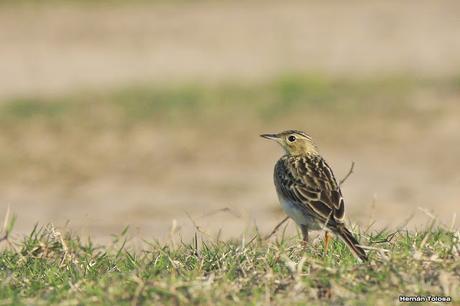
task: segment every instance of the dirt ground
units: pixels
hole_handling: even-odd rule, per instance
[[[225,79],[254,80],[276,76],[287,71],[350,75],[367,75],[401,73],[437,75],[457,74],[460,67],[460,26],[458,14],[460,7],[459,1],[418,1],[416,7],[410,0],[395,3],[360,1],[342,2],[338,1],[304,2],[300,1],[280,2],[273,1],[255,2],[223,1],[219,3],[200,1],[192,3],[114,5],[110,4],[91,5],[53,4],[48,5],[26,4],[13,7],[4,4],[0,9],[0,96],[48,94],[81,88],[123,85],[130,82],[161,81],[212,81]]]
[[[458,2],[420,1],[414,10],[413,3],[325,2],[304,3],[295,1],[288,5],[272,2],[236,4],[232,2],[217,4],[202,1],[198,4],[111,6],[1,6],[0,14],[0,97],[4,100],[14,97],[49,96],[94,88],[113,88],[140,83],[218,82],[224,80],[259,82],[287,72],[318,73],[329,75],[360,77],[403,74],[437,78],[452,77],[460,71],[460,23]],[[52,222],[63,227],[68,219],[70,228],[104,242],[130,224],[131,235],[141,238],[168,239],[173,228],[187,238],[195,231],[193,222],[214,237],[221,229],[223,237],[235,237],[256,225],[265,234],[284,216],[279,211],[272,181],[272,168],[281,151],[276,146],[257,138],[257,134],[272,131],[270,126],[254,125],[250,133],[255,139],[249,141],[247,136],[230,144],[226,141],[206,142],[206,133],[190,131],[174,132],[139,128],[124,136],[106,132],[86,141],[84,150],[79,147],[80,142],[63,144],[39,132],[19,136],[17,143],[38,158],[59,159],[60,149],[75,157],[77,167],[95,169],[84,183],[75,184],[55,178],[56,171],[66,171],[65,167],[49,170],[54,176],[48,180],[34,181],[38,169],[23,169],[25,175],[10,181],[3,179],[0,191],[0,212],[5,212],[8,206],[18,217],[16,233],[29,232],[34,224]],[[458,160],[460,153],[460,120],[459,97],[446,95],[444,102],[422,92],[415,99],[421,111],[442,110],[429,124],[412,125],[401,120],[384,142],[381,138],[354,139],[348,132],[344,142],[337,131],[331,136],[329,129],[318,129],[313,132],[324,155],[340,177],[345,176],[352,160],[356,162],[355,171],[343,187],[349,219],[365,228],[375,220],[376,228],[400,226],[414,213],[408,227],[413,228],[431,221],[425,209],[433,213],[448,227],[459,213],[460,183]],[[178,139],[188,151],[186,155],[177,154],[177,147],[167,145],[171,138]],[[372,127],[379,135],[386,134],[386,126],[377,124]],[[97,171],[99,162],[111,166]],[[293,128],[285,123],[272,129]],[[0,137],[3,148],[12,144]],[[236,135],[245,134],[235,126]]]
[[[13,179],[2,179],[0,210],[5,213],[8,204],[17,217],[16,233],[28,232],[36,222],[43,224],[50,222],[62,227],[68,220],[70,228],[92,236],[95,241],[105,241],[129,224],[133,237],[168,239],[172,227],[176,226],[183,237],[189,238],[195,231],[192,219],[204,231],[214,238],[221,229],[222,238],[236,237],[246,230],[252,230],[256,224],[262,233],[267,233],[283,216],[279,209],[272,179],[273,165],[281,154],[280,148],[257,137],[258,133],[272,130],[254,128],[252,139],[245,138],[228,143],[224,140],[195,143],[197,139],[209,136],[206,132],[179,132],[182,136],[175,136],[165,131],[138,129],[123,137],[109,134],[99,135],[88,141],[72,143],[64,142],[61,148],[57,141],[42,139],[33,145],[26,141],[36,161],[36,166],[18,168],[19,176]],[[355,170],[343,187],[348,219],[364,228],[375,222],[374,228],[397,228],[413,217],[407,226],[412,229],[425,225],[431,221],[424,209],[438,217],[449,228],[459,210],[458,202],[460,181],[457,164],[460,148],[458,140],[460,128],[458,108],[456,114],[444,116],[420,137],[416,127],[408,127],[399,139],[379,140],[366,139],[366,144],[359,146],[339,140],[338,136],[320,130],[314,134],[323,154],[335,170],[337,177],[344,177],[352,161],[356,162]],[[75,178],[65,172],[80,171],[85,179]],[[54,156],[65,155],[62,159],[57,156],[55,168],[47,155]],[[172,139],[180,142],[179,147],[166,144]],[[436,146],[426,139],[436,139]],[[158,147],[165,148],[164,152],[159,152]],[[293,225],[288,231],[295,231]],[[353,138],[346,132],[345,137]]]

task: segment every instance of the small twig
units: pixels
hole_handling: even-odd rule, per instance
[[[340,180],[339,185],[340,186],[346,181],[353,172],[354,170],[355,163],[353,160],[350,168],[348,172],[342,180]]]
[[[0,242],[4,241],[8,241],[8,233],[6,233],[1,237],[0,238]]]
[[[197,231],[203,235],[208,236],[206,237],[211,237],[210,235],[201,229],[201,228],[195,221],[190,214],[186,211],[185,212],[185,213],[195,228],[196,230]]]
[[[422,211],[422,212],[433,220],[436,220],[437,218],[436,216],[431,213],[428,209],[422,207],[418,207],[419,210]]]
[[[397,234],[399,234],[400,230],[396,230],[398,231],[395,231],[387,235],[388,236],[384,239],[379,240],[377,241],[373,241],[374,244],[386,243],[390,243]]]
[[[208,217],[219,213],[221,212],[225,212],[229,213],[237,218],[241,218],[241,214],[234,210],[230,208],[226,207],[223,208],[214,210],[213,210],[202,215],[200,218]]]
[[[247,246],[249,245],[258,238],[259,242],[261,240],[260,237],[261,237],[260,234],[259,230],[255,221],[254,219],[254,221],[256,234],[253,237],[247,244]]]
[[[3,231],[6,232],[8,231],[8,226],[10,210],[10,206],[8,203],[7,209],[4,220],[3,227]]]
[[[10,212],[10,205],[8,205],[4,220],[3,227],[1,231],[0,232],[3,232],[3,234],[0,238],[0,242],[5,241],[9,243],[7,244],[11,244],[11,243],[9,239],[10,230],[9,228],[10,216],[9,218]]]
[[[373,197],[371,205],[371,214],[370,212],[369,222],[365,231],[364,231],[365,233],[369,232],[370,228],[376,223],[375,216],[376,201],[377,199],[376,194],[374,194]]]
[[[427,243],[428,239],[432,233],[432,230],[436,222],[436,219],[434,218],[431,223],[429,228],[426,234],[422,240],[419,246],[419,250],[422,250],[426,243]]]
[[[284,218],[281,222],[277,224],[270,234],[265,237],[265,240],[267,240],[271,238],[278,230],[289,218],[288,216]]]
[[[357,245],[360,247],[366,250],[374,250],[383,252],[387,252],[388,253],[392,251],[386,249],[374,247],[361,245]]]
[[[412,220],[415,216],[415,212],[413,212],[409,217],[405,219],[401,225],[397,227],[399,232],[401,230],[402,230],[406,228],[407,228],[407,226]]]
[[[327,228],[327,225],[330,220],[330,219],[332,215],[333,211],[331,211],[328,216],[324,223],[323,224],[323,229]]]
[[[457,214],[454,212],[452,218],[451,224],[450,227],[450,231],[453,231],[456,223]]]
[[[245,245],[248,246],[253,242],[260,236],[257,234],[255,235],[251,238],[251,240]]]
[[[203,233],[205,233],[201,230],[200,226],[198,226],[194,219],[191,216],[186,210],[185,213],[188,218],[191,222],[192,224],[198,232]]]
[[[198,243],[198,236],[196,231],[195,231],[193,239],[193,255],[198,257],[199,256]]]
[[[447,230],[451,230],[452,226],[452,224],[451,223],[451,227],[447,226],[447,225],[440,221],[438,217],[432,213],[427,209],[422,207],[418,207],[418,209],[424,213],[426,215],[433,220],[433,223],[437,223],[438,227],[442,227],[442,228]],[[456,220],[454,219],[453,219],[454,221]]]

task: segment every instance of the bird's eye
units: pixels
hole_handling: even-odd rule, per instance
[[[292,135],[288,137],[288,141],[291,142],[292,142],[296,141],[296,137],[293,135]]]

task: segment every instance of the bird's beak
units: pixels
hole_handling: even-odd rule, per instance
[[[279,138],[280,137],[276,134],[263,134],[261,135],[260,136],[260,137],[265,138],[271,140],[278,140]]]

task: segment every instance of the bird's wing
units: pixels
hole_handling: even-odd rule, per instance
[[[316,156],[294,156],[281,159],[277,164],[277,177],[282,194],[289,200],[321,222],[327,222],[330,227],[343,222],[344,212],[344,201],[341,192],[340,187],[336,181],[332,171],[322,157]]]

